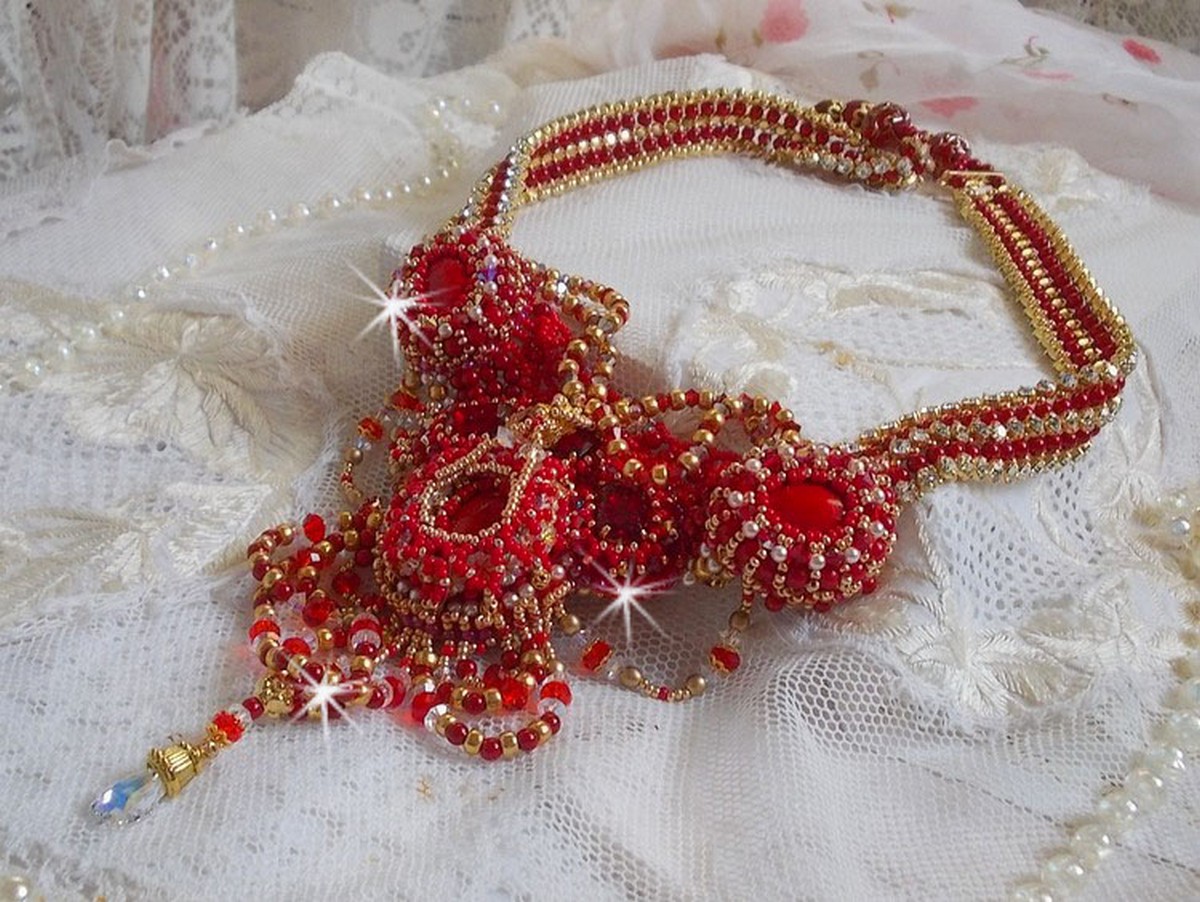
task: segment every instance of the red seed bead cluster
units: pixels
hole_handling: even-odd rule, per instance
[[[255,695],[212,718],[212,742],[231,744],[262,714],[313,714],[315,702],[394,710],[472,756],[496,761],[532,751],[558,732],[572,696],[555,640],[577,647],[577,668],[665,702],[703,695],[710,677],[732,674],[742,666],[742,642],[755,607],[823,609],[876,590],[893,547],[902,506],[946,481],[1017,479],[1076,458],[1115,413],[1136,353],[1128,329],[1057,228],[1030,198],[974,156],[960,135],[923,132],[897,105],[827,101],[811,107],[761,92],[702,90],[601,105],[545,124],[524,137],[479,181],[467,205],[442,230],[415,247],[389,286],[398,342],[408,363],[402,384],[380,409],[359,419],[340,477],[353,506],[331,529],[319,515],[265,532],[248,550],[257,587],[249,641],[268,672]],[[986,244],[1055,370],[1055,378],[1028,388],[918,410],[835,446],[809,442],[787,408],[769,399],[688,388],[628,397],[618,386],[613,338],[629,317],[629,304],[613,289],[530,260],[508,243],[515,212],[529,203],[670,158],[731,151],[838,176],[871,188],[893,190],[936,179]],[[652,680],[605,637],[593,635],[567,606],[576,594],[647,597],[682,581],[718,586],[740,580],[742,600],[692,673],[677,682]],[[355,468],[374,448],[386,448],[391,483],[380,493],[356,485]]]

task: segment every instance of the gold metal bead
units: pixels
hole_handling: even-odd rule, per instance
[[[669,470],[665,464],[655,464],[651,471],[651,477],[654,483],[661,486],[667,483],[669,476]]]
[[[478,755],[482,743],[485,737],[481,731],[477,729],[471,729],[463,745],[464,751],[470,755]]]
[[[499,737],[504,757],[510,759],[516,757],[519,752],[519,744],[515,733],[511,731],[503,731]]]
[[[346,549],[352,551],[357,549],[359,544],[359,532],[355,529],[346,529],[343,533],[344,544]]]
[[[741,632],[748,628],[750,621],[750,615],[748,611],[744,609],[739,609],[731,613],[728,621],[729,627],[737,632]]]
[[[319,627],[313,632],[318,642],[318,646],[319,650],[327,650],[332,648],[334,644],[334,634],[328,627]]]
[[[707,682],[704,677],[698,674],[694,674],[687,677],[685,684],[685,688],[691,696],[696,697],[703,695],[707,687]]]
[[[618,674],[621,685],[630,689],[635,689],[639,688],[643,681],[643,676],[638,668],[631,666],[625,666],[620,669]]]
[[[582,627],[581,619],[574,614],[566,613],[559,619],[558,624],[560,629],[564,634],[569,636],[577,634]]]
[[[623,474],[627,477],[632,477],[642,470],[644,466],[641,461],[635,458],[632,458],[626,462],[622,469]]]

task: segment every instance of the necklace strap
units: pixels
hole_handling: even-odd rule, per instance
[[[913,413],[863,434],[850,446],[891,454],[922,491],[943,482],[1016,477],[1076,458],[1116,410],[1124,380],[1135,364],[1135,344],[1123,318],[1099,289],[1062,232],[1031,197],[974,157],[962,136],[919,130],[898,104],[824,101],[808,108],[788,98],[759,92],[720,89],[669,93],[597,106],[559,118],[519,138],[505,158],[478,180],[470,201],[450,225],[491,232],[507,239],[519,208],[575,188],[671,159],[690,156],[739,153],[794,168],[813,169],[883,191],[911,189],[925,182],[947,190],[960,214],[982,238],[1059,378],[1013,392],[981,396]]]

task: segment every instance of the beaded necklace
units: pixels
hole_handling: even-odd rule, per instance
[[[756,606],[821,610],[875,590],[893,546],[900,508],[947,481],[1010,481],[1078,458],[1115,411],[1136,355],[1131,335],[1056,226],[1027,195],[973,156],[961,136],[920,131],[897,105],[826,101],[809,108],[774,94],[706,89],[606,104],[557,119],[524,136],[478,183],[462,212],[412,251],[388,288],[388,315],[407,363],[402,384],[379,412],[362,418],[340,474],[350,507],[330,523],[317,514],[264,531],[247,549],[256,587],[248,639],[266,671],[252,695],[213,716],[202,739],[151,750],[145,770],[110,787],[92,806],[102,818],[135,821],[163,797],[175,796],[220,750],[237,741],[260,716],[336,719],[354,708],[397,710],[466,754],[492,761],[534,751],[559,731],[573,698],[560,646],[578,647],[577,671],[605,675],[649,697],[675,703],[702,695],[711,676],[733,673],[741,664],[741,640]],[[630,397],[619,391],[612,338],[630,317],[630,304],[612,288],[530,261],[508,243],[514,216],[526,204],[670,158],[738,152],[790,167],[813,168],[886,192],[934,181],[949,193],[962,217],[983,239],[1057,375],[1028,388],[917,410],[835,446],[809,441],[789,411],[769,398],[692,389]],[[628,605],[680,582],[716,587],[739,582],[742,600],[694,672],[673,683],[648,678],[603,639],[587,637],[571,599],[590,594]],[[356,484],[356,466],[376,447],[386,447],[391,495],[371,496]]]

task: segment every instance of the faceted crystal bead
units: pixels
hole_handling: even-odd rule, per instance
[[[93,801],[91,808],[94,814],[101,819],[122,825],[135,822],[145,816],[165,796],[165,788],[155,772],[148,768],[116,782]]]

